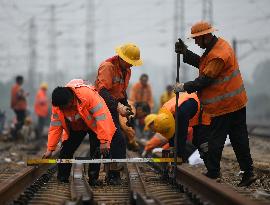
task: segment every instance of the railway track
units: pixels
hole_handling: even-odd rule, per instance
[[[178,204],[232,204],[243,205],[268,204],[258,201],[254,201],[244,196],[249,193],[244,193],[240,194],[227,185],[217,183],[199,174],[187,166],[183,165],[177,167],[176,180],[173,184],[171,179],[168,175],[164,176],[164,170],[165,164],[127,163],[122,177],[123,180],[121,185],[109,185],[105,183],[101,186],[89,186],[86,174],[86,166],[74,163],[70,179],[70,183],[59,183],[56,179],[56,167],[44,165],[37,167],[29,167],[22,171],[3,181],[0,185],[0,204],[29,204],[33,205],[40,204],[96,204],[107,204],[111,205],[116,204],[146,204],[150,205],[157,204],[161,205]],[[83,145],[77,154],[80,156],[87,156],[87,149],[89,145]],[[138,153],[128,152],[129,157],[138,157]],[[105,172],[102,170],[100,174],[101,179],[105,180]]]

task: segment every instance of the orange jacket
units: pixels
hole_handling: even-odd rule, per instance
[[[97,137],[100,141],[100,143],[111,142],[113,136],[116,130],[112,117],[108,109],[106,104],[103,99],[94,88],[93,86],[90,86],[83,83],[83,80],[79,79],[76,79],[69,82],[66,86],[67,87],[71,88],[77,99],[78,118],[82,118],[87,126],[97,134]],[[63,132],[62,141],[67,140],[69,136],[69,130],[66,123],[64,113],[57,107],[53,106],[51,120],[48,137],[48,141],[47,150],[55,150],[57,144]]]
[[[126,69],[126,72],[125,77],[119,65],[119,59],[118,55],[113,57],[108,59],[101,63],[99,67],[98,72],[97,78],[95,82],[95,86],[99,92],[102,88],[106,88],[114,98],[118,99],[122,99],[126,97],[126,90],[128,86],[131,74],[131,70],[130,68]]]
[[[48,108],[49,108],[47,95],[45,90],[41,88],[40,88],[37,93],[35,98],[34,109],[37,116],[44,117],[48,116]]]
[[[130,91],[130,95],[129,99],[134,106],[135,103],[142,102],[147,102],[151,109],[153,109],[154,105],[154,102],[152,94],[152,89],[150,85],[148,84],[145,86],[143,86],[140,82],[136,82],[132,87]]]
[[[224,68],[223,69],[215,80],[213,84],[203,89],[198,94],[199,97],[204,109],[204,111],[214,117],[217,116],[233,112],[242,108],[246,106],[247,101],[247,97],[243,82],[236,57],[234,52],[230,45],[224,40],[218,37],[218,40],[214,46],[207,55],[201,57],[199,67],[199,75],[203,75],[206,65],[212,60],[217,58],[223,60],[224,64]]]
[[[192,127],[199,124],[200,110],[200,102],[196,94],[197,93],[193,93],[189,94],[185,92],[186,93],[179,93],[178,106],[179,106],[184,102],[189,99],[193,99],[197,101],[198,105],[198,109],[196,114],[195,115],[189,122],[189,127]],[[175,112],[176,97],[174,97],[163,105],[162,108],[169,110],[174,116]],[[210,124],[210,118],[208,115],[204,114],[202,115],[201,124],[208,125]]]
[[[170,147],[166,144],[168,144],[168,140],[159,133],[155,133],[155,135],[149,140],[147,142],[144,149],[145,151],[149,152],[155,148],[160,147],[164,148],[162,149],[167,149]],[[187,141],[192,142],[193,136],[193,130],[191,126],[190,128],[189,126],[188,131]]]
[[[26,110],[27,106],[26,96],[23,89],[22,89],[21,85],[20,85],[16,83],[16,84],[13,85],[11,91],[11,108],[15,110]]]

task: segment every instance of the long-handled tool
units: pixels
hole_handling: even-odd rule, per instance
[[[174,145],[174,165],[173,174],[173,178],[176,179],[177,162],[177,158],[178,144],[178,137],[179,133],[178,126],[178,104],[179,92],[176,92],[176,96],[175,115],[175,128]],[[179,78],[180,62],[180,55],[181,54],[177,53],[177,70],[176,83],[179,83]],[[182,39],[178,39],[180,43],[180,41]]]
[[[77,157],[79,158],[71,159],[31,159],[27,160],[27,164],[28,166],[42,164],[57,164],[68,163],[75,164],[79,164],[102,163],[112,163],[116,162],[123,163],[145,163],[150,162],[159,163],[163,163],[174,162],[174,159],[172,158],[136,158],[116,159],[104,159],[106,158],[100,159],[92,159],[85,157]],[[177,161],[180,162],[182,161]]]

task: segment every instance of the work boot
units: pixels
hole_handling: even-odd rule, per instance
[[[220,172],[216,173],[212,173],[208,172],[202,174],[209,178],[214,179],[222,178],[221,177],[221,176]]]
[[[121,183],[121,181],[120,172],[113,171],[109,171],[108,175],[106,176],[105,180],[108,185],[120,185]]]
[[[90,180],[90,178],[88,182],[90,186],[99,186],[103,185],[103,181],[98,179],[94,179]]]
[[[252,172],[250,173],[246,173],[246,171],[243,175],[241,182],[237,185],[240,187],[247,186],[249,186],[258,179],[257,178]]]

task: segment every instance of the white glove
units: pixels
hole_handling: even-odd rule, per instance
[[[182,92],[186,91],[184,89],[184,83],[178,83],[180,82],[177,83],[173,86],[174,90],[175,93]]]
[[[142,157],[145,158],[148,154],[149,152],[145,150],[144,150],[142,154]]]

